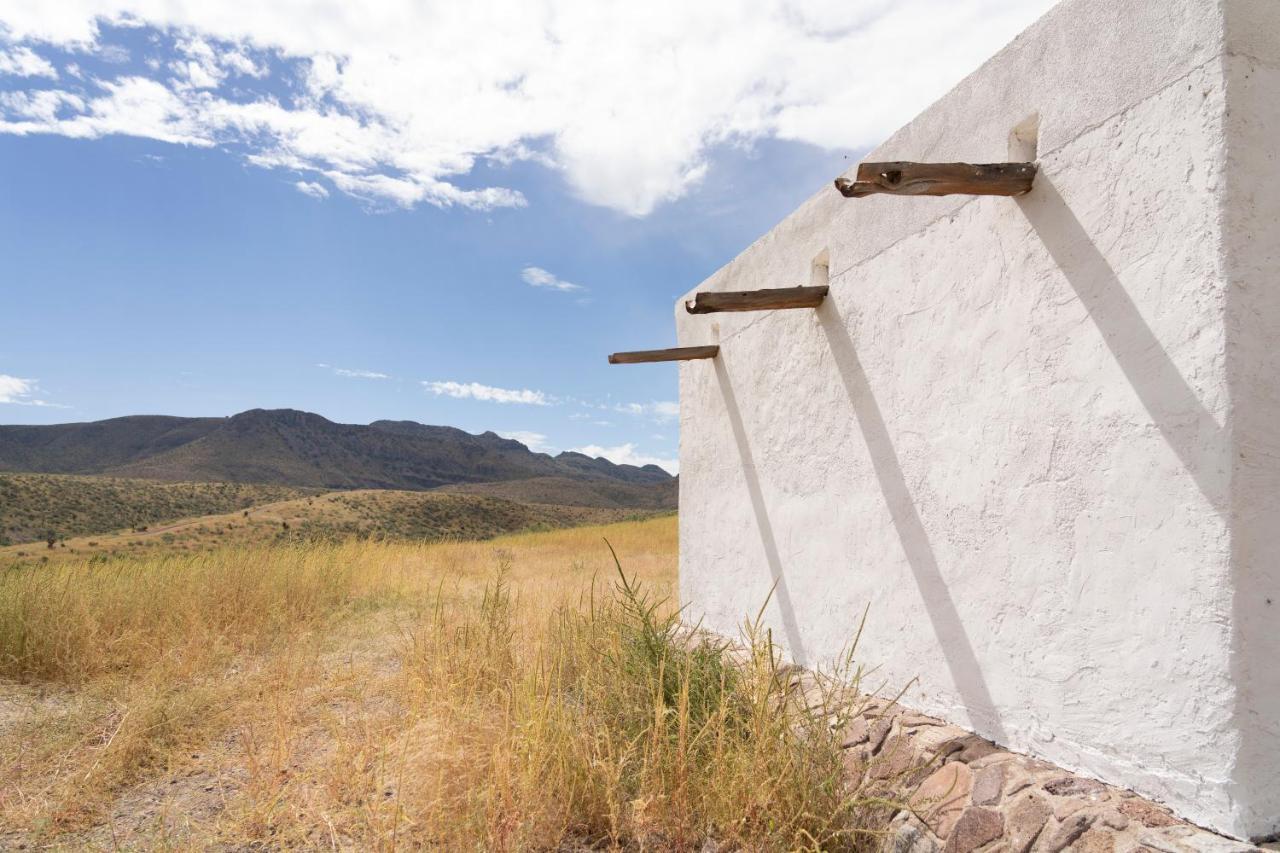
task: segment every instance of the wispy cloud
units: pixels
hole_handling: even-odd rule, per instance
[[[576,452],[595,457],[603,457],[616,464],[623,464],[641,466],[652,464],[660,467],[672,474],[677,474],[679,470],[679,460],[649,455],[639,452],[635,443],[625,443],[620,445],[609,447],[597,445],[587,445],[572,449]]]
[[[334,368],[333,371],[336,375],[347,377],[367,379],[386,379],[390,377],[386,374],[373,371],[354,369],[338,368]]]
[[[70,50],[105,61],[120,57],[103,25],[125,26],[142,34],[132,41],[134,60],[75,78],[68,69],[48,96],[60,105],[55,112],[33,112],[26,107],[40,89],[9,79],[1,87],[20,97],[0,106],[0,133],[57,133],[87,140],[120,133],[180,144],[241,150],[251,164],[325,177],[341,192],[406,207],[422,203],[485,209],[526,203],[513,187],[471,187],[477,164],[532,161],[553,167],[581,199],[638,217],[683,196],[705,179],[715,148],[773,138],[840,150],[871,146],[930,103],[1052,5],[1053,0],[850,0],[844,4],[762,0],[746,15],[735,0],[606,5],[567,0],[527,3],[437,4],[379,0],[343,4],[317,0],[255,5],[253,14],[228,14],[225,2],[119,0],[6,3],[0,9],[9,75],[49,75],[53,59]]]
[[[554,447],[547,443],[547,435],[531,431],[516,430],[512,431],[498,431],[499,436],[521,442],[532,451],[538,453],[549,453],[554,452]]]
[[[534,266],[529,266],[522,269],[521,277],[530,286],[568,292],[573,291],[584,291],[587,289],[580,285],[559,279],[556,275],[544,269]]]
[[[0,373],[0,403],[13,404],[17,403],[21,404],[35,391],[36,383],[32,380],[24,379]]]
[[[666,422],[679,417],[679,403],[671,401],[654,401],[646,403],[620,403],[613,406],[614,411],[631,415],[648,417],[660,422]]]
[[[27,47],[19,47],[6,51],[0,51],[0,74],[24,77],[43,77],[57,79],[58,74],[54,66],[48,61]]]
[[[304,194],[316,199],[323,199],[328,198],[330,194],[328,190],[324,185],[317,182],[300,180],[294,183],[295,188]]]
[[[316,366],[321,368],[328,369],[335,375],[344,377],[366,379],[379,380],[391,378],[388,374],[374,371],[359,369],[354,369],[338,367],[323,363],[318,363]]]
[[[462,383],[451,381],[423,381],[424,387],[435,394],[462,399],[471,399],[508,404],[523,404],[543,406],[551,405],[552,399],[541,391],[525,389],[505,389],[481,384],[476,382]]]
[[[70,408],[64,405],[50,402],[33,396],[38,393],[38,384],[35,380],[16,377],[0,373],[0,404],[20,405],[38,407],[63,408]]]

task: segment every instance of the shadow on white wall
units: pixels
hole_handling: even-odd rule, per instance
[[[952,678],[974,730],[998,742],[1007,743],[1007,736],[973,646],[939,568],[937,559],[912,498],[880,408],[874,396],[853,342],[833,300],[828,299],[816,312],[866,445],[867,451],[893,523]]]
[[[1199,399],[1143,317],[1118,276],[1046,174],[1038,175],[1033,191],[1015,201],[1087,311],[1135,393],[1170,447],[1174,450],[1206,500],[1221,516],[1227,513],[1230,480],[1228,436]]]
[[[723,360],[717,357],[713,361],[720,390],[735,440],[756,523],[774,586],[773,597],[779,610],[786,635],[787,649],[792,659],[801,666],[811,665],[805,649],[771,523],[768,517],[756,468],[735,394]]]

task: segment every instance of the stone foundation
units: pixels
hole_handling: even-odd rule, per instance
[[[962,853],[985,851],[1004,853],[1052,853],[1069,850],[1103,853],[1211,851],[1252,851],[1260,848],[1215,834],[1176,817],[1169,810],[1129,791],[1069,772],[1046,762],[1003,750],[991,742],[943,721],[879,700],[870,700],[846,731],[846,768],[863,793],[905,804],[893,817],[880,848],[888,853]]]

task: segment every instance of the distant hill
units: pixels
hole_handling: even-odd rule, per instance
[[[482,539],[505,533],[609,522],[650,514],[642,510],[523,503],[481,495],[451,494],[438,491],[346,490],[312,494],[277,486],[242,486],[235,484],[176,484],[57,475],[0,475],[0,528],[16,531],[9,544],[0,539],[0,572],[10,562],[130,553],[202,551],[221,546],[316,539],[339,540],[355,537],[399,540]],[[110,525],[113,500],[89,501],[74,494],[77,485],[92,489],[113,488],[124,506],[147,508],[163,513],[165,498],[214,504],[222,500],[235,507],[233,511],[173,518],[148,524]],[[22,536],[24,512],[14,512],[3,501],[5,487],[20,479],[26,481],[17,487],[30,499],[33,490],[46,489],[45,499],[33,502],[33,507],[48,511],[63,521],[55,548],[46,547],[43,532]],[[260,503],[273,492],[300,495]]]
[[[262,504],[323,494],[320,490],[284,486],[213,482],[197,483],[172,483],[109,477],[48,474],[0,474],[0,546],[42,540],[49,534],[59,539],[95,534],[127,528],[144,529],[173,520],[248,509]]]
[[[187,418],[160,416],[132,416],[94,422],[36,426],[0,426],[0,470],[16,472],[51,473],[102,473],[192,442],[217,429],[227,419],[215,418]]]
[[[339,424],[305,411],[254,409],[226,418],[186,418],[159,416],[133,416],[94,422],[45,426],[0,426],[0,471],[100,475],[177,482],[234,482],[323,489],[392,489],[425,490],[446,486],[540,479],[538,503],[666,508],[675,506],[668,498],[654,500],[653,493],[674,497],[673,477],[657,466],[622,465],[569,452],[554,456],[533,452],[519,442],[487,432],[477,436],[452,427],[430,426],[408,421],[377,421],[368,425]],[[556,501],[549,491],[558,484],[574,493],[574,501]],[[593,492],[604,496],[605,504],[581,504]]]
[[[532,504],[605,508],[661,510],[675,508],[677,501],[678,480],[673,478],[661,483],[636,484],[600,478],[590,479],[574,479],[563,477],[539,477],[527,479],[484,483],[457,484],[441,487],[441,491],[459,494],[481,495]]]

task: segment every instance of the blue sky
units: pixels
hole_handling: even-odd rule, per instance
[[[517,436],[539,450],[583,448],[618,460],[676,466],[676,371],[672,365],[610,367],[609,351],[672,345],[672,303],[1028,23],[1047,3],[976,2],[960,13],[936,0],[904,4],[917,18],[877,1],[832,8],[777,3],[762,11],[770,27],[739,23],[731,7],[691,13],[678,5],[650,10],[658,23],[618,7],[488,7],[470,17],[429,9],[425,20],[321,20],[298,5],[254,18],[212,4],[140,3],[0,4],[0,423],[55,423],[143,413],[226,415],[254,407],[303,408],[342,422],[407,419]],[[921,63],[878,57],[900,84],[899,96],[873,104],[853,81],[874,50],[931,13],[940,46],[969,26],[976,42]],[[857,119],[847,116],[850,98],[866,105]]]

